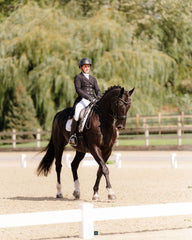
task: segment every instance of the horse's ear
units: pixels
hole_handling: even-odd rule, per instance
[[[134,87],[133,89],[129,91],[129,95],[131,96],[135,89]]]
[[[119,96],[121,98],[124,92],[124,88],[121,88],[121,90]]]

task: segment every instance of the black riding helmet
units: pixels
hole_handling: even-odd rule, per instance
[[[84,65],[90,65],[91,67],[92,64],[90,59],[86,58],[82,58],[79,63],[79,68],[83,66]]]

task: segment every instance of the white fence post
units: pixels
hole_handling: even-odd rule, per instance
[[[82,203],[84,204],[80,204],[80,206],[82,217],[82,221],[80,223],[80,238],[85,239],[93,239],[94,235],[93,218],[93,204],[87,203]]]
[[[159,111],[158,116],[158,120],[159,130],[159,134],[161,134],[161,113]]]
[[[37,130],[36,140],[37,138],[37,148],[40,148],[40,144],[41,146],[40,141],[41,136],[40,131],[41,131],[39,127]]]
[[[12,144],[13,148],[16,148],[16,130],[14,128],[12,131]]]
[[[181,123],[178,123],[178,132],[177,130],[178,138],[178,146],[181,146],[182,145],[181,132]]]
[[[149,132],[148,125],[145,125],[145,136],[146,142],[146,146],[149,146]]]

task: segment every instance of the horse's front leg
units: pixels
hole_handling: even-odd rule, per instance
[[[99,164],[99,168],[97,173],[97,177],[93,190],[94,190],[94,194],[92,199],[95,200],[99,200],[99,196],[98,193],[100,180],[103,174],[105,176],[106,182],[106,187],[108,191],[108,198],[109,200],[113,200],[117,198],[116,197],[112,189],[112,187],[109,178],[109,170],[105,162],[108,157],[104,160],[101,153],[100,149],[96,149],[96,151],[92,153],[95,159],[98,163]]]
[[[99,200],[99,196],[98,192],[99,188],[99,184],[103,173],[102,174],[102,169],[99,165],[99,168],[97,172],[97,176],[95,184],[93,188],[94,192],[92,199],[93,200],[99,201],[97,200]]]
[[[85,154],[86,153],[76,151],[76,154],[71,164],[72,171],[74,183],[74,189],[75,187],[73,194],[73,196],[76,198],[74,199],[79,199],[80,197],[80,184],[78,178],[77,170],[82,159],[84,158]]]

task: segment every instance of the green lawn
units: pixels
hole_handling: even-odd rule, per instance
[[[161,146],[162,145],[177,145],[177,135],[175,134],[165,134],[163,135],[153,135],[149,136],[149,145]],[[120,139],[118,140],[119,144],[119,146],[141,146],[145,145],[145,139],[139,139],[140,136],[138,135],[134,135],[136,136],[130,136],[132,137],[139,138],[137,139]],[[192,145],[192,134],[187,134],[183,135],[191,138],[183,138],[182,141],[182,145]],[[159,139],[155,139],[155,137],[162,137]],[[121,136],[122,138],[125,137],[125,138],[129,136]],[[141,137],[144,137],[144,135],[141,135]],[[169,137],[168,139],[166,138]],[[170,138],[172,137],[173,139]]]
[[[16,144],[16,148],[33,148],[37,147],[37,146],[36,142],[31,142],[27,143],[18,143]],[[0,150],[1,148],[5,148],[9,149],[7,148],[12,148],[12,144],[0,144]],[[42,141],[41,143],[41,147],[45,147],[48,143],[48,141]]]

